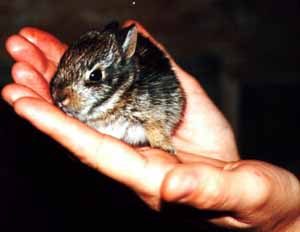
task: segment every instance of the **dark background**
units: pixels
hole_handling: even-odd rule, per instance
[[[8,35],[16,32],[24,26],[34,26],[47,30],[67,42],[74,40],[82,33],[92,28],[100,28],[110,21],[116,19],[120,21],[130,18],[136,19],[143,23],[156,38],[164,44],[179,63],[198,78],[201,83],[232,124],[236,133],[239,148],[243,158],[264,160],[288,169],[296,174],[300,172],[299,146],[300,112],[299,106],[300,72],[300,26],[300,8],[298,0],[191,0],[185,1],[173,0],[137,1],[133,6],[132,1],[118,0],[103,1],[99,0],[72,1],[64,0],[1,0],[0,5],[0,85],[11,82],[10,69],[12,62],[4,50],[4,42]],[[203,231],[187,219],[179,220],[172,209],[158,215],[143,205],[131,191],[86,167],[75,160],[65,150],[18,117],[2,100],[0,106],[0,136],[1,140],[0,173],[1,182],[0,195],[0,231],[7,231],[95,231],[120,229],[125,230],[154,230],[163,229],[193,231]],[[206,231],[224,231],[220,229],[208,227]]]

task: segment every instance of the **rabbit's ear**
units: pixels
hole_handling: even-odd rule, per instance
[[[122,45],[122,47],[123,53],[126,59],[127,59],[131,58],[134,54],[136,50],[138,36],[138,32],[136,27],[134,24],[127,29],[128,31],[124,41]]]

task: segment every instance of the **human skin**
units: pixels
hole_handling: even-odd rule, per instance
[[[153,209],[160,210],[162,201],[192,206],[197,209],[222,212],[222,216],[213,217],[208,220],[217,225],[239,229],[248,228],[258,231],[278,232],[285,231],[300,231],[300,186],[299,181],[292,173],[267,163],[256,161],[239,160],[239,157],[233,133],[230,126],[218,109],[214,105],[198,82],[189,74],[180,68],[165,50],[163,46],[153,39],[141,25],[136,23],[139,31],[149,38],[161,48],[171,60],[172,66],[186,95],[186,106],[182,121],[172,139],[177,151],[176,158],[163,151],[146,147],[142,148],[135,148],[107,135],[99,133],[77,120],[66,115],[53,105],[49,91],[49,82],[55,73],[57,65],[67,46],[50,34],[35,28],[24,28],[17,34],[9,37],[6,44],[6,48],[15,61],[12,71],[13,83],[5,86],[2,92],[3,98],[15,109],[16,113],[33,124],[37,128],[60,143],[72,152],[85,164],[131,188]]]

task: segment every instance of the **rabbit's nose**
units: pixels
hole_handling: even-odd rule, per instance
[[[70,104],[70,102],[69,91],[65,90],[59,90],[61,91],[56,91],[55,96],[56,101],[65,106],[68,106],[66,105]]]
[[[70,104],[70,98],[69,97],[65,97],[61,102],[62,105],[66,106]]]

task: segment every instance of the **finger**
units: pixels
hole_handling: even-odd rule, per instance
[[[32,66],[27,63],[22,62],[18,62],[13,65],[12,72],[12,76],[15,82],[22,85],[32,89],[46,100],[50,102],[52,101],[49,90],[49,85],[39,72],[35,70]]]
[[[29,63],[32,67],[33,67],[49,82],[56,70],[56,66],[46,58],[44,54],[41,50],[24,38],[18,35],[14,35],[10,37],[9,37],[6,42],[6,46],[7,50],[9,53],[16,61]]]
[[[232,179],[228,178],[228,174],[223,174],[222,169],[208,164],[192,164],[188,165],[183,165],[172,170],[168,174],[162,185],[161,192],[162,199],[166,201],[171,202],[190,205],[194,208],[201,210],[211,211],[232,212],[236,210],[237,206],[240,202],[241,186],[238,186],[237,190],[233,191],[233,188],[236,188],[235,184]],[[225,215],[217,218],[213,218],[211,221],[216,224],[229,227],[248,228],[249,224],[237,220],[229,215]]]
[[[233,165],[232,164],[226,165],[222,168],[217,167],[201,163],[185,165],[174,169],[167,176],[162,186],[162,195],[163,199],[173,202],[188,204],[196,208],[201,209],[219,211],[242,212],[258,207],[265,203],[270,193],[268,182],[260,170],[250,165],[242,166],[238,162]]]
[[[36,127],[63,145],[78,157],[80,161],[92,167],[106,175],[131,187],[141,186],[145,180],[143,176],[145,165],[145,160],[133,149],[129,146],[112,137],[101,134],[92,129],[75,119],[67,116],[54,106],[44,101],[32,98],[23,98],[14,103],[15,110],[18,114],[31,122]]]
[[[8,84],[2,89],[1,93],[4,100],[11,105],[13,105],[13,103],[19,99],[24,97],[28,97],[37,98],[37,99],[41,98],[39,95],[30,89],[24,86],[17,84]]]
[[[49,33],[46,32],[32,27],[25,27],[18,33],[25,38],[40,49],[46,56],[47,58],[57,65],[61,57],[67,48],[67,45],[58,40],[58,39]]]

